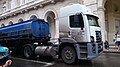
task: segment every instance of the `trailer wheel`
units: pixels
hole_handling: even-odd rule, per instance
[[[74,48],[69,46],[67,46],[63,48],[61,52],[61,57],[63,61],[67,64],[73,64],[77,61],[77,57],[76,52]]]
[[[25,46],[23,50],[23,53],[24,57],[29,59],[33,57],[33,52],[30,46]]]

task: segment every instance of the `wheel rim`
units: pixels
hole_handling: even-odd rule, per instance
[[[63,61],[68,64],[72,64],[76,62],[76,57],[77,59],[76,54],[74,50],[74,48],[67,46],[68,47],[64,47],[62,50],[61,56]]]
[[[29,47],[25,47],[24,52],[24,54],[26,58],[30,58],[31,54],[31,49]]]
[[[73,58],[73,54],[72,51],[68,50],[66,50],[64,54],[66,59],[69,60],[71,60]]]

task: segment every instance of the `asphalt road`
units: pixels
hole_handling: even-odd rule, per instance
[[[98,57],[90,62],[91,61],[80,61],[74,65],[68,65],[64,64],[61,60],[56,60],[58,59],[51,60],[50,58],[46,58],[35,60],[31,60],[19,58],[17,57],[18,58],[14,57],[11,58],[13,61],[12,65],[8,67],[120,67],[120,54],[118,53],[104,53]]]

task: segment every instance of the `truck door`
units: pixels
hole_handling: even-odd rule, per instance
[[[70,24],[70,28],[72,29],[70,29],[72,37],[74,37],[77,42],[83,42],[85,36],[83,35],[85,35],[85,31],[83,18],[81,13],[77,15],[71,15],[69,18]]]

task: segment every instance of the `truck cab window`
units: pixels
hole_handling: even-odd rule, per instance
[[[99,27],[98,20],[98,18],[94,16],[90,15],[87,15],[89,25],[92,26],[94,26]]]
[[[84,25],[82,14],[78,14],[80,15],[73,15],[69,17],[70,19],[70,27],[75,28],[77,28],[82,27],[83,29]]]

